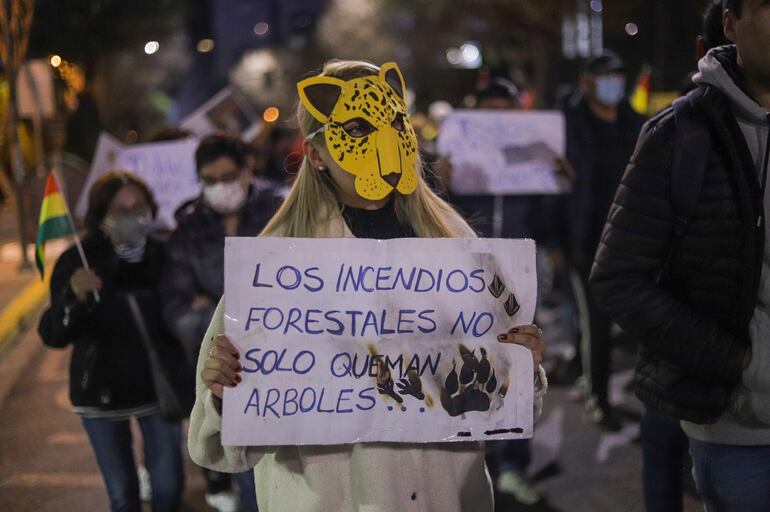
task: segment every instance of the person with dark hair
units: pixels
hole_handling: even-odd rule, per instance
[[[701,60],[694,80],[698,87],[646,124],[614,201],[594,264],[590,281],[598,301],[640,346],[635,379],[636,394],[647,406],[679,420],[689,440],[696,486],[707,511],[766,511],[770,500],[770,291],[770,235],[765,217],[770,203],[767,187],[770,153],[770,4],[766,0],[724,1],[723,25],[725,37],[736,44],[713,49]]]
[[[569,217],[564,223],[567,228],[568,259],[572,270],[572,282],[580,318],[581,338],[579,356],[582,363],[585,383],[585,418],[605,430],[617,430],[621,428],[620,420],[611,407],[608,398],[608,386],[611,369],[611,321],[598,306],[586,287],[594,254],[600,238],[602,227],[626,163],[631,154],[644,119],[631,108],[626,95],[626,67],[618,55],[606,49],[602,54],[589,60],[584,64],[579,81],[579,93],[571,97],[564,109],[566,128],[566,148],[567,158],[574,168],[577,178],[565,209]]]
[[[711,0],[703,15],[702,30],[701,34],[696,40],[696,53],[697,60],[703,58],[708,51],[713,48],[730,44],[730,41],[725,37],[723,29],[722,20],[723,9],[722,6],[722,0]]]
[[[45,344],[54,348],[73,347],[70,369],[70,399],[86,430],[107,488],[111,510],[140,512],[141,508],[138,480],[132,446],[130,419],[135,417],[142,432],[145,463],[149,472],[152,488],[152,511],[178,511],[182,502],[183,476],[181,423],[165,421],[159,416],[152,376],[139,322],[129,306],[129,300],[134,299],[152,342],[160,346],[178,343],[167,330],[161,317],[157,286],[166,264],[167,254],[163,243],[149,236],[157,208],[151,192],[143,181],[128,172],[112,171],[99,178],[90,189],[88,209],[85,220],[87,231],[81,246],[91,269],[85,269],[74,245],[61,255],[53,271],[50,288],[51,304],[40,319],[39,332]]]
[[[175,214],[178,226],[169,239],[171,259],[160,285],[164,316],[169,327],[183,343],[191,363],[195,364],[203,337],[218,302],[224,291],[224,245],[226,236],[257,236],[274,213],[278,199],[277,190],[267,182],[255,181],[247,164],[246,147],[237,137],[215,133],[203,139],[196,150],[195,157],[198,175],[203,187],[201,195],[181,205]],[[221,512],[235,511],[239,500],[241,512],[256,511],[253,476],[250,471],[237,475],[241,496],[238,500],[232,490],[230,475],[204,469],[207,485],[206,502]]]
[[[743,0],[721,0],[723,11],[727,11],[728,10],[732,12],[735,17],[739,18],[742,16],[743,4],[744,4]]]

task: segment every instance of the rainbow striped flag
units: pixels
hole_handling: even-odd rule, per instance
[[[54,174],[50,173],[47,178],[44,196],[41,207],[36,242],[35,258],[37,267],[42,279],[44,276],[44,266],[45,260],[44,245],[46,241],[74,234],[74,229],[65,199],[60,190]]]

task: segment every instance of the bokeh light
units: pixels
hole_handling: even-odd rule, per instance
[[[278,108],[273,106],[274,107],[269,107],[264,111],[263,116],[263,121],[270,123],[277,121],[280,115],[280,112]]]
[[[202,53],[206,53],[211,52],[214,48],[215,44],[213,40],[208,38],[200,40],[197,44],[196,48],[198,52]]]

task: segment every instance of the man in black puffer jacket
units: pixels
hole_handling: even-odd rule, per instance
[[[709,510],[765,510],[770,500],[770,285],[770,247],[764,213],[770,202],[765,192],[768,167],[770,109],[770,4],[760,0],[726,1],[725,34],[738,45],[716,48],[699,62],[699,73],[693,78],[699,87],[689,98],[690,117],[710,132],[710,148],[702,184],[699,199],[682,236],[674,238],[674,208],[671,184],[672,164],[675,131],[673,111],[669,108],[646,125],[614,201],[594,263],[591,282],[598,301],[623,328],[641,344],[636,377],[636,394],[652,408],[680,419],[691,444],[696,485]]]

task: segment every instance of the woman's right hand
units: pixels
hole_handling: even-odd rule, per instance
[[[80,302],[86,302],[89,293],[100,290],[102,287],[102,279],[96,274],[94,270],[88,270],[80,267],[72,276],[70,279],[70,286],[76,298]]]
[[[201,373],[201,379],[217,398],[222,399],[224,386],[235,387],[242,380],[239,373],[242,369],[239,359],[239,354],[237,350],[225,335],[217,335],[209,351]]]

